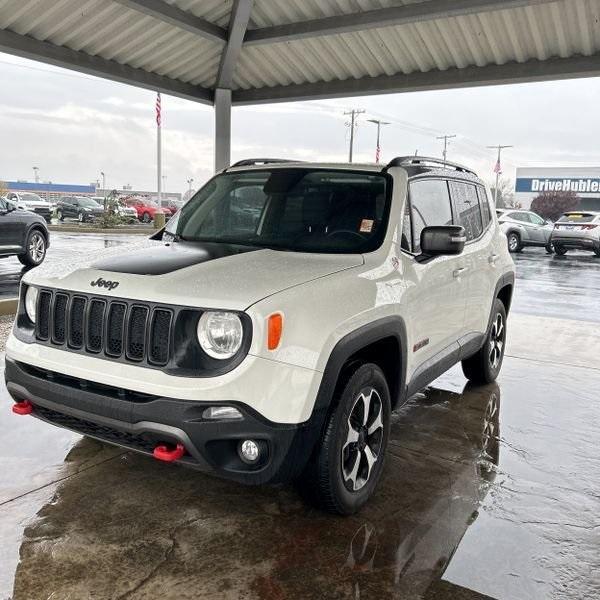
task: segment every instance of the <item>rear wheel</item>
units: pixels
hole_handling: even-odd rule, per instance
[[[145,223],[149,223],[152,219],[151,216],[148,212],[144,212],[142,217],[142,221]]]
[[[554,251],[557,255],[562,256],[566,254],[567,253],[567,249],[562,246],[557,246],[555,243],[554,247]]]
[[[507,235],[508,246],[509,252],[513,253],[521,251],[522,247],[521,239],[518,233],[512,232]]]
[[[83,212],[79,212],[78,215],[78,220],[81,224],[82,223],[85,221],[85,214],[84,216]]]
[[[39,230],[34,230],[29,235],[27,240],[25,252],[17,257],[24,266],[36,266],[42,263],[45,257],[47,245],[45,236]]]
[[[600,257],[600,246],[595,248],[594,247],[594,252],[597,257]]]
[[[357,512],[373,494],[381,475],[389,433],[391,407],[388,385],[381,369],[375,364],[369,363],[358,367],[343,388],[337,405],[328,417],[324,434],[299,482],[301,492],[312,501],[328,512],[346,515]]]
[[[59,221],[63,221],[64,220],[64,216],[61,210],[59,208],[56,212],[56,216]]]
[[[554,251],[553,248],[552,244],[548,243],[545,247],[546,252],[549,254],[553,254]]]
[[[478,384],[487,384],[495,381],[501,369],[505,350],[506,332],[506,311],[503,302],[496,297],[493,307],[493,315],[491,325],[487,334],[485,342],[481,349],[475,354],[467,359],[462,361],[462,367],[464,375],[471,381]]]

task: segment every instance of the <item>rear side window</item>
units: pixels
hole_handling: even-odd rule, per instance
[[[453,225],[452,212],[447,182],[443,180],[432,180],[413,181],[410,185],[410,192],[411,212],[413,231],[413,249],[414,253],[420,253],[420,238],[422,230],[429,226]]]
[[[479,237],[483,231],[482,215],[476,188],[474,185],[455,181],[450,181],[450,191],[455,204],[459,224],[463,226],[465,230],[467,241],[473,240]]]
[[[492,216],[489,202],[485,188],[478,186],[477,189],[478,194],[480,203],[482,208],[483,222],[484,229],[488,223],[492,220]]]

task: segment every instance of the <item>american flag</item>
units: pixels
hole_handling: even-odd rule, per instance
[[[500,160],[498,160],[495,165],[493,172],[498,175],[502,174],[502,169]]]
[[[160,92],[157,93],[156,104],[156,122],[158,127],[162,126],[161,125],[161,96]]]
[[[376,150],[375,158],[375,162],[378,164],[380,160],[381,150],[379,145],[377,145]]]

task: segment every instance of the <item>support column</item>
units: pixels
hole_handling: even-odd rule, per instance
[[[215,171],[218,171],[230,165],[231,153],[231,89],[217,88],[215,92],[214,100],[215,120]]]

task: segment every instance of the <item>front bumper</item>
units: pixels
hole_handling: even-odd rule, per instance
[[[7,358],[5,372],[7,389],[16,402],[27,400],[33,405],[33,416],[51,423],[106,442],[149,455],[158,444],[183,445],[187,453],[175,462],[245,484],[279,483],[291,480],[301,472],[319,435],[323,417],[317,411],[307,422],[297,425],[272,423],[242,403],[196,402],[143,394],[79,379],[29,365]],[[243,421],[215,421],[203,419],[203,414],[206,407],[224,404],[235,406],[243,414]],[[248,465],[241,460],[237,451],[239,443],[246,439],[258,440],[263,451],[257,465]]]

